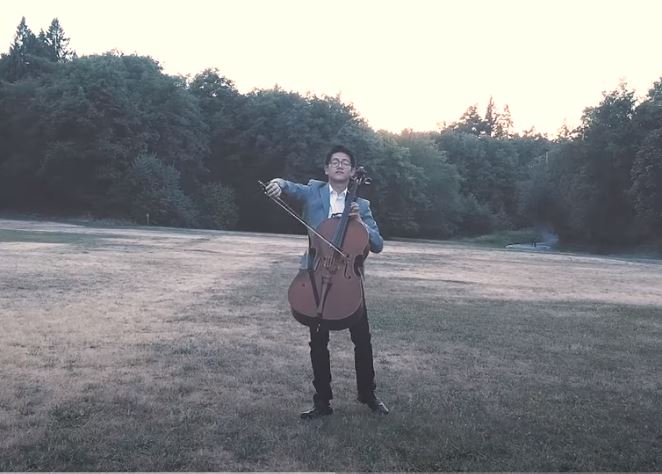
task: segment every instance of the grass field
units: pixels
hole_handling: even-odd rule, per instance
[[[352,347],[348,331],[331,333],[331,349],[335,415],[311,422],[298,419],[298,412],[309,407],[312,391],[306,329],[290,317],[286,294],[305,241],[303,237],[169,229],[95,227],[0,219],[0,471],[181,471],[321,471],[494,471],[662,471],[662,350],[662,262],[572,254],[518,252],[452,243],[387,242],[383,253],[368,258],[366,287],[379,395],[392,410],[388,417],[377,417],[356,401]]]

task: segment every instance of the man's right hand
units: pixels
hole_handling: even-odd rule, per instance
[[[282,192],[282,191],[277,181],[279,180],[275,179],[272,179],[267,185],[265,190],[267,195],[270,197],[275,198],[280,196]]]

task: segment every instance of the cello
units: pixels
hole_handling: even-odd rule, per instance
[[[288,292],[288,299],[294,319],[307,326],[318,327],[322,325],[331,330],[347,329],[360,320],[364,313],[363,263],[369,252],[369,236],[365,227],[349,217],[351,204],[356,201],[358,186],[371,183],[363,167],[358,167],[351,179],[343,213],[339,216],[333,216],[321,222],[317,229],[313,229],[302,219],[283,201],[278,197],[269,197],[309,229],[309,260],[313,263],[306,269],[301,269],[291,283]],[[266,189],[266,185],[259,181],[262,187]]]

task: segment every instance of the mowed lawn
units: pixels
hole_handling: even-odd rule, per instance
[[[379,395],[391,409],[391,415],[378,417],[356,401],[353,350],[348,331],[332,332],[330,343],[335,414],[322,420],[300,421],[298,412],[310,406],[312,391],[307,329],[290,316],[286,293],[307,240],[298,236],[149,228],[96,227],[0,219],[0,471],[241,471],[444,471],[600,471],[662,471],[662,262],[582,255],[509,251],[449,243],[386,242],[384,253],[368,258],[366,287]]]

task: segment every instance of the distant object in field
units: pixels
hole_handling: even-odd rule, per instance
[[[558,237],[555,233],[548,231],[542,231],[541,234],[543,238],[540,242],[534,240],[534,241],[527,243],[519,243],[511,244],[506,246],[507,249],[521,250],[538,251],[544,251],[555,250],[556,246],[558,242]]]

